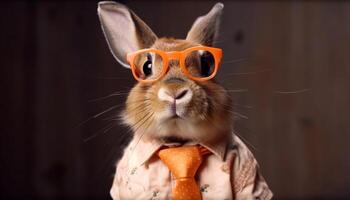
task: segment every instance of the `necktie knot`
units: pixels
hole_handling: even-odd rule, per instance
[[[163,162],[168,168],[175,178],[175,186],[173,190],[173,199],[183,199],[200,200],[201,196],[198,187],[194,178],[198,169],[201,164],[203,159],[202,156],[210,152],[203,147],[197,146],[186,146],[170,148],[166,148],[159,151],[158,155]]]
[[[198,169],[202,161],[202,157],[199,150],[197,146],[184,146],[186,147],[165,148],[167,149],[160,150],[158,154],[160,158],[173,174],[175,178],[179,178],[194,177],[196,172]]]

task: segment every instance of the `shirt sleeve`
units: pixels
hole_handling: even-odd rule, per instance
[[[119,188],[118,183],[117,174],[115,174],[112,186],[110,192],[110,194],[113,200],[118,200],[120,199],[119,192]]]
[[[119,200],[121,199],[121,195],[120,192],[123,187],[122,182],[122,178],[121,174],[126,174],[126,172],[128,168],[127,163],[124,158],[126,157],[121,157],[123,158],[119,160],[116,166],[115,174],[114,177],[111,189],[110,190],[110,194],[113,200]]]
[[[237,184],[237,191],[235,191],[235,199],[240,200],[249,200],[253,199],[262,200],[271,200],[273,195],[268,186],[266,182],[260,173],[257,165],[254,166],[252,166],[246,171],[246,175],[242,177],[242,181],[241,184]]]
[[[231,182],[233,189],[233,193],[236,200],[268,200],[272,199],[273,194],[269,188],[266,182],[260,172],[258,163],[257,162],[253,155],[249,150],[240,140],[237,144],[235,151],[236,155],[234,160],[231,176],[232,174]]]

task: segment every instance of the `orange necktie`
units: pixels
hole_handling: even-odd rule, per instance
[[[210,152],[206,148],[199,146],[183,146],[181,147],[176,147],[163,149],[158,152],[158,155],[165,164],[169,169],[175,178],[175,186],[172,192],[173,200],[200,200],[201,196],[199,188],[194,178],[196,173],[202,162],[202,156]]]

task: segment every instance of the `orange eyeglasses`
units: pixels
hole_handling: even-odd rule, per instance
[[[178,61],[181,69],[182,73],[191,79],[197,81],[205,81],[213,78],[216,74],[220,66],[220,62],[222,57],[222,50],[218,48],[202,46],[196,46],[180,51],[165,52],[165,51],[154,49],[144,49],[133,52],[127,54],[127,60],[131,67],[132,73],[136,80],[140,82],[147,83],[151,83],[157,81],[161,78],[168,72],[169,66],[169,61]]]

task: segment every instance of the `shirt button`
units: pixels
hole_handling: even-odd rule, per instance
[[[207,192],[207,188],[210,186],[207,184],[205,184],[201,186],[200,189],[201,192]]]
[[[230,169],[228,165],[227,164],[223,164],[221,168],[222,171],[226,173],[230,174]]]
[[[133,175],[136,173],[137,167],[135,167],[131,170],[130,174]]]
[[[152,193],[152,199],[154,199],[158,196],[159,192],[158,188],[157,190],[156,188]]]

